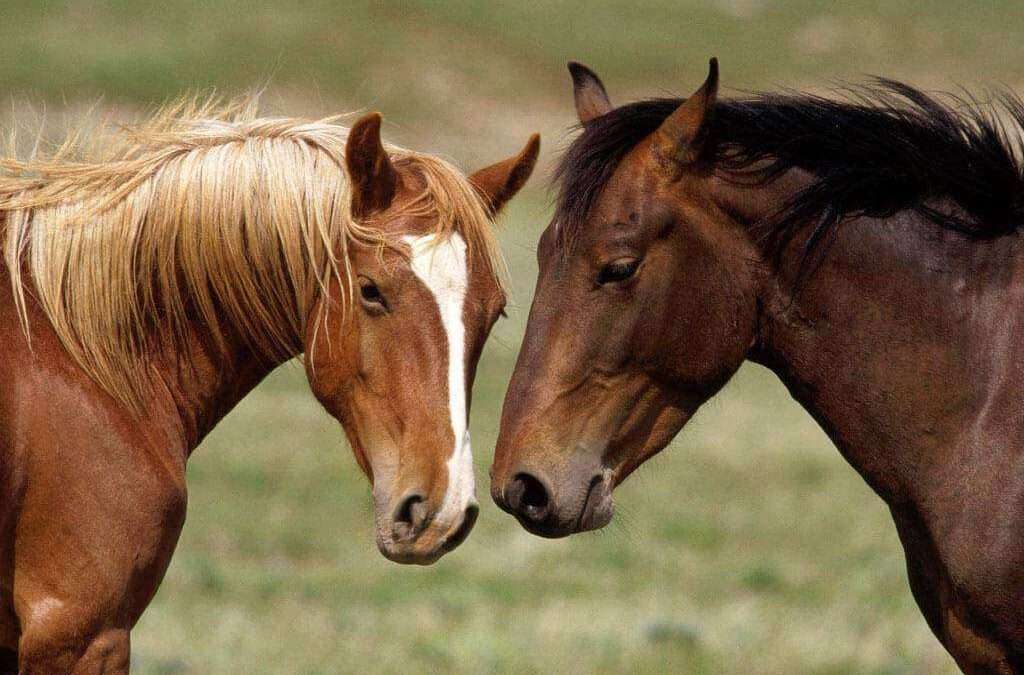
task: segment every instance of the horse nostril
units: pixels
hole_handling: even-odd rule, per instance
[[[396,538],[403,539],[418,534],[423,528],[427,519],[427,507],[425,499],[422,494],[414,492],[408,495],[401,501],[396,509],[393,519],[393,527]]]
[[[521,472],[514,477],[508,495],[509,506],[513,508],[517,513],[534,522],[539,522],[544,520],[550,512],[550,506],[551,502],[548,490],[541,481],[529,473]]]

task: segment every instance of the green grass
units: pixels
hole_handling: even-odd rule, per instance
[[[478,375],[472,421],[482,514],[469,541],[430,569],[402,567],[385,561],[374,547],[369,491],[336,424],[312,401],[300,368],[283,367],[231,414],[194,455],[189,467],[190,508],[182,540],[161,590],[133,634],[136,673],[464,672],[937,673],[956,671],[921,619],[907,588],[901,550],[887,511],[768,371],[749,365],[701,412],[669,449],[617,490],[617,519],[604,531],[555,542],[532,537],[487,500],[487,476],[502,398],[523,329],[535,273],[533,246],[548,214],[541,177],[514,203],[501,235],[513,271],[514,303],[486,349]],[[602,73],[614,100],[690,90],[702,80],[709,55],[721,57],[725,87],[817,86],[871,72],[906,78],[930,87],[1001,82],[1024,85],[1024,28],[1015,0],[978,2],[698,0],[495,3],[470,0],[342,3],[317,0],[301,3],[181,0],[88,2],[7,0],[0,9],[0,91],[61,111],[79,109],[102,94],[106,106],[133,112],[187,89],[241,90],[270,81],[267,103],[276,112],[312,115],[373,108],[385,111],[389,136],[421,149],[443,153],[469,168],[511,153],[534,130],[543,131],[547,166],[573,120],[564,61],[574,57]]]

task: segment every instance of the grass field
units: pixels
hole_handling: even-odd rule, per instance
[[[886,510],[769,372],[748,365],[663,454],[617,491],[617,520],[605,531],[558,541],[534,539],[488,501],[487,476],[502,398],[523,328],[535,272],[533,246],[549,212],[543,170],[508,213],[501,236],[514,275],[515,301],[488,346],[478,374],[472,421],[482,515],[469,541],[430,569],[401,567],[382,559],[373,544],[369,490],[336,426],[310,397],[301,368],[284,366],[233,412],[194,455],[189,468],[190,513],[178,551],[156,600],[133,633],[136,673],[461,672],[956,673],[909,597],[900,547]],[[392,139],[451,157],[467,170],[515,151],[535,129],[543,132],[547,167],[573,120],[564,60],[582,59],[603,75],[615,100],[689,90],[701,81],[709,55],[721,57],[724,87],[823,86],[831,79],[878,72],[933,87],[1001,83],[1024,86],[1024,16],[1015,0],[978,2],[689,0],[498,3],[465,1],[301,4],[195,0],[34,2],[6,0],[0,8],[0,91],[49,111],[78,110],[102,95],[103,106],[135,112],[186,89],[218,88],[230,93],[269,82],[265,98],[271,111],[301,115],[380,108]]]

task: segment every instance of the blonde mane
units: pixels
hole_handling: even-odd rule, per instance
[[[318,298],[334,276],[351,292],[348,248],[356,243],[386,245],[388,240],[373,226],[351,218],[349,185],[342,163],[348,130],[331,118],[314,121],[258,116],[252,101],[233,105],[189,99],[163,109],[142,125],[121,128],[87,152],[71,141],[47,158],[0,159],[0,227],[5,226],[4,257],[24,331],[30,338],[26,294],[31,292],[69,353],[104,389],[129,406],[138,406],[148,384],[146,354],[155,332],[180,337],[197,321],[207,328],[219,348],[225,349],[228,329],[246,341],[258,357],[280,362],[301,352],[303,332]],[[480,198],[459,170],[435,157],[389,146],[393,161],[416,172],[427,186],[411,208],[436,218],[439,240],[458,230],[467,241],[471,260],[482,260],[497,277],[503,269],[494,234]]]

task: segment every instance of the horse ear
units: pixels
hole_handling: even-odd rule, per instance
[[[381,141],[380,130],[382,118],[380,113],[374,112],[359,119],[351,129],[346,143],[345,160],[352,191],[351,210],[354,218],[365,218],[384,210],[390,205],[395,195],[398,183],[398,176]]]
[[[717,99],[718,83],[718,63],[716,58],[711,58],[709,65],[709,74],[701,88],[678,107],[662,124],[655,133],[654,142],[654,149],[660,159],[667,160],[680,166],[692,163],[699,157],[704,148],[708,130],[711,111]]]
[[[519,154],[480,170],[470,176],[469,180],[483,197],[489,214],[493,217],[524,185],[532,173],[537,161],[540,145],[540,134],[533,134],[525,146]]]
[[[575,105],[579,120],[584,125],[594,119],[603,115],[612,110],[612,105],[603,84],[598,76],[586,66],[576,62],[569,62],[568,67],[573,81]]]

